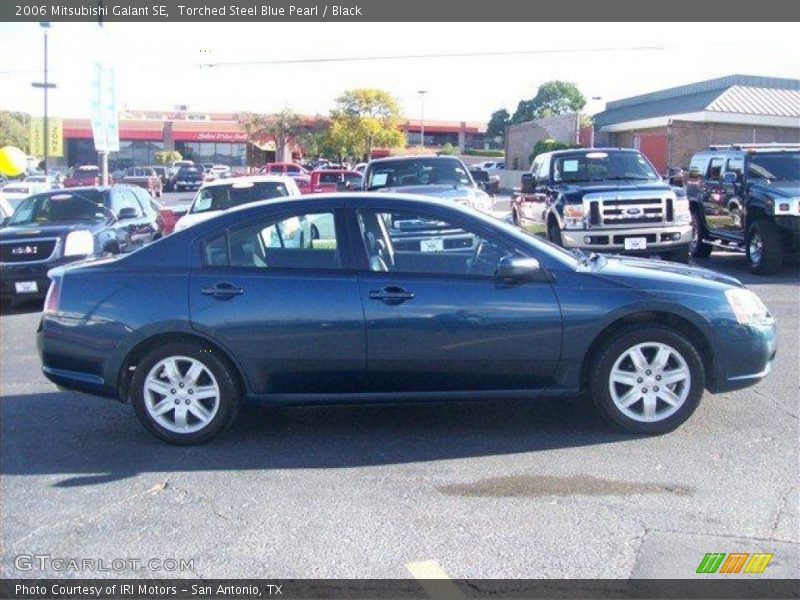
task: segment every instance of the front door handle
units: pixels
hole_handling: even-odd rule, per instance
[[[374,290],[369,292],[369,299],[382,300],[385,304],[394,305],[399,304],[415,297],[414,293],[409,292],[400,286],[396,285],[388,285],[379,290]]]
[[[229,283],[218,283],[211,287],[201,289],[201,294],[220,299],[228,299],[243,294],[244,290]]]

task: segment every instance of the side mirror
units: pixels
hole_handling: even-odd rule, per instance
[[[505,256],[499,262],[495,274],[497,278],[509,283],[529,281],[551,281],[550,276],[546,269],[542,268],[538,260],[533,258],[510,256]]]
[[[124,220],[136,218],[139,216],[135,208],[131,207],[123,207],[119,212],[118,216],[118,220]]]
[[[738,176],[736,172],[728,171],[723,174],[723,183],[731,185],[736,184],[738,180]]]

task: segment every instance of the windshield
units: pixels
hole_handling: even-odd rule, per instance
[[[361,175],[354,173],[340,173],[333,172],[329,173],[319,173],[319,184],[335,184],[341,182],[347,182],[360,184],[362,179]]]
[[[781,152],[781,153],[769,154],[755,153],[750,155],[748,167],[748,177],[751,179],[764,179],[780,181],[793,181],[800,180],[800,152]]]
[[[472,185],[473,181],[461,161],[453,158],[420,158],[416,159],[388,160],[375,163],[370,170],[367,190],[373,190],[388,187],[398,187],[439,184],[446,185]]]
[[[103,193],[92,190],[87,190],[80,193],[72,193],[42,194],[29,197],[20,204],[9,221],[10,225],[42,224],[66,221],[81,220],[101,221],[107,219],[109,214],[105,204],[105,197]]]
[[[258,182],[252,183],[240,182],[235,184],[210,186],[199,191],[190,212],[195,213],[216,210],[223,210],[253,202],[286,196],[290,194],[283,182]]]
[[[557,182],[580,182],[627,179],[636,180],[654,180],[661,179],[644,156],[637,152],[630,152],[598,151],[570,154],[558,155],[553,158],[553,179]]]
[[[73,175],[77,177],[93,176],[97,176],[100,172],[98,167],[80,167],[74,171]]]
[[[195,176],[199,175],[199,170],[195,167],[181,167],[178,172],[178,176]]]

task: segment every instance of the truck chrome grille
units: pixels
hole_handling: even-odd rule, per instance
[[[672,203],[670,198],[647,198],[637,197],[638,193],[632,192],[612,194],[587,194],[583,200],[588,203],[589,227],[602,228],[648,226],[670,222],[672,218]]]
[[[58,240],[55,238],[40,238],[38,239],[25,239],[0,242],[0,263],[15,264],[38,262],[43,262],[49,260],[55,252]]]

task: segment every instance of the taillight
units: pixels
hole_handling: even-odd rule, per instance
[[[44,314],[52,314],[58,312],[61,289],[61,277],[54,277],[52,281],[47,293],[44,305]]]

